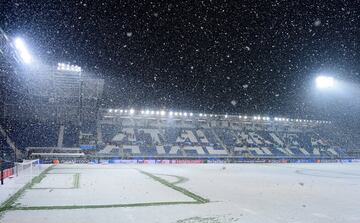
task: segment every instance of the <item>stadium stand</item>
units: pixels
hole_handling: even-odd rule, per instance
[[[273,120],[262,121],[249,119],[241,121],[230,118],[175,117],[165,117],[140,115],[112,115],[107,112],[99,122],[100,127],[97,134],[102,136],[99,140],[100,149],[99,154],[115,154],[122,157],[143,157],[191,157],[195,158],[208,157],[236,157],[259,158],[273,157],[298,158],[339,158],[349,156],[347,149],[348,144],[345,139],[338,139],[339,135],[335,136],[327,126],[328,124],[288,122],[277,122]]]

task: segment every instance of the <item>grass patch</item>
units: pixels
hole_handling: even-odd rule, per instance
[[[75,175],[74,173],[73,189],[75,189],[79,188],[80,173],[76,173]]]
[[[177,186],[173,183],[171,183],[159,177],[147,172],[139,170],[143,174],[148,176],[162,184],[175,190],[187,196],[192,198],[199,203],[208,203],[209,201],[209,200],[198,195],[184,188]]]
[[[157,175],[164,176],[168,176],[173,177],[177,179],[175,182],[168,182],[175,185],[178,184],[183,183],[189,180],[187,179],[189,178],[187,178],[180,176],[165,174],[155,174]]]
[[[56,209],[60,210],[65,209],[89,209],[104,208],[108,208],[129,207],[137,207],[158,206],[168,205],[189,204],[198,204],[198,202],[196,201],[177,201],[173,202],[162,202],[142,203],[122,204],[99,205],[76,205],[56,206],[40,206],[20,207],[12,207],[11,210],[52,210]]]
[[[68,175],[72,174],[73,176],[72,186],[70,187],[33,187],[33,186],[28,189],[35,190],[46,190],[63,189],[78,189],[79,187],[80,173],[59,173],[62,175]],[[54,173],[47,173],[44,175],[51,175]],[[41,182],[40,180],[39,183]],[[56,174],[58,174],[57,172]]]

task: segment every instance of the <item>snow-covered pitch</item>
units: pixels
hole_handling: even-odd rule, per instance
[[[343,222],[360,222],[360,164],[346,164],[335,163],[331,164],[176,164],[168,165],[164,164],[150,165],[133,164],[129,165],[121,164],[116,165],[62,164],[47,170],[37,177],[19,193],[11,198],[1,215],[0,222],[45,223],[84,223],[101,222],[105,223],[132,222],[188,223],[197,222],[242,222],[253,223],[291,222],[295,223],[306,222]]]

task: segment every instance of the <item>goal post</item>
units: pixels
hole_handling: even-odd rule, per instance
[[[23,160],[23,162],[17,162],[14,167],[16,176],[21,175],[34,175],[39,173],[40,171],[40,163],[39,159],[34,159],[36,160]]]

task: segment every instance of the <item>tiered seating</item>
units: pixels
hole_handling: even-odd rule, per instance
[[[0,159],[5,161],[9,161],[13,162],[14,160],[14,153],[13,151],[7,143],[5,138],[0,134]]]
[[[7,122],[5,128],[10,137],[16,144],[19,148],[24,149],[29,146],[36,147],[52,147],[57,145],[58,134],[59,126],[55,124],[50,123],[32,122],[31,123],[27,122]]]
[[[261,130],[248,129],[244,128],[240,129],[222,128],[191,128],[169,127],[157,128],[125,127],[122,128],[105,124],[102,129],[103,140],[110,145],[116,145],[120,148],[123,148],[123,153],[127,156],[147,157],[166,156],[202,157],[221,156],[264,157],[334,157],[347,155],[340,147],[331,145],[330,140],[326,140],[313,131],[306,132],[293,130],[292,132],[281,130],[274,131],[265,129]]]
[[[73,125],[69,124],[67,125],[65,125],[64,137],[63,146],[66,147],[74,147],[78,145],[79,137],[79,131],[78,126]]]

